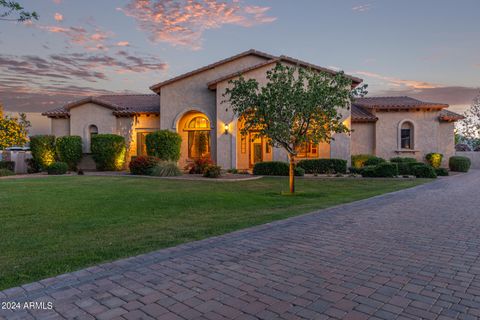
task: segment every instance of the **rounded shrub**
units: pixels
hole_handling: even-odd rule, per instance
[[[428,163],[434,168],[440,168],[442,162],[443,156],[443,154],[437,153],[428,153],[425,157]]]
[[[46,170],[51,164],[55,162],[55,153],[56,155],[55,146],[55,136],[51,135],[37,135],[30,137],[30,147],[33,159],[37,163],[41,170]]]
[[[82,157],[82,140],[80,136],[65,136],[56,138],[56,151],[58,159],[63,162],[67,163],[70,170],[76,170],[77,166],[80,162]]]
[[[414,174],[412,170],[413,166],[417,164],[419,164],[415,158],[407,157],[395,157],[390,159],[390,162],[395,163],[396,163],[398,167],[398,171],[399,175],[412,175]]]
[[[129,163],[129,167],[131,174],[136,175],[151,175],[153,170],[157,165],[160,161],[158,158],[151,156],[140,156],[135,158]]]
[[[298,161],[297,167],[304,169],[305,173],[312,174],[339,173],[346,173],[347,169],[347,161],[342,159],[307,159]]]
[[[180,157],[181,137],[178,133],[167,130],[160,130],[147,134],[146,138],[147,154],[151,156],[154,156],[164,161],[178,161]]]
[[[0,177],[7,176],[11,176],[16,174],[11,170],[4,168],[0,168]]]
[[[269,161],[265,162],[260,162],[255,164],[253,168],[253,175],[262,175],[285,176],[289,176],[289,164],[285,162],[277,161]],[[304,168],[295,167],[295,176],[303,176],[305,172]]]
[[[106,171],[117,171],[122,170],[124,165],[125,161],[126,146],[124,137],[118,135],[112,134],[98,134],[92,136],[91,147],[92,156],[96,164],[97,170]]]
[[[410,157],[394,157],[390,159],[390,162],[395,163],[415,163],[418,161],[414,158]]]
[[[398,175],[398,167],[396,163],[384,162],[382,162],[375,166],[366,166],[362,171],[362,176],[367,177],[385,177],[390,178],[394,177]]]
[[[189,174],[203,174],[208,166],[213,165],[213,163],[210,157],[203,157],[196,159],[191,163],[188,164],[185,169],[188,170]]]
[[[425,164],[419,164],[413,167],[413,171],[414,175],[418,178],[437,178],[437,175],[434,168],[432,166]]]
[[[448,176],[449,174],[448,169],[444,168],[436,168],[435,171],[438,177],[439,176]]]
[[[468,172],[470,168],[471,164],[471,162],[469,158],[461,156],[451,156],[449,160],[449,167],[451,171],[460,172]]]
[[[386,160],[380,157],[372,156],[364,162],[365,166],[375,166],[381,163],[387,162],[386,161]]]
[[[0,169],[6,169],[12,171],[16,170],[15,169],[15,162],[13,161],[0,161]]]
[[[372,157],[372,155],[364,154],[359,154],[357,155],[352,155],[351,158],[352,167],[357,168],[361,168],[365,166],[365,162]]]
[[[217,178],[221,176],[221,167],[216,165],[209,165],[206,169],[203,175],[204,177],[213,178]]]
[[[152,170],[152,171],[151,175],[156,176],[165,177],[178,176],[183,175],[181,171],[176,164],[177,163],[165,161],[160,161]]]
[[[64,162],[53,162],[47,169],[47,171],[49,175],[62,175],[67,173],[68,169],[68,164]]]

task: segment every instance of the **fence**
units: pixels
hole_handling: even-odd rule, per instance
[[[7,161],[13,161],[15,164],[15,173],[20,174],[27,173],[27,165],[25,160],[32,158],[31,153],[30,151],[0,151],[0,160]]]
[[[480,152],[461,152],[457,151],[456,154],[457,156],[461,156],[468,157],[471,161],[472,165],[471,166],[472,169],[480,169]]]

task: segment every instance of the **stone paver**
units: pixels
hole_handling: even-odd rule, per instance
[[[473,171],[468,174],[441,179],[429,184],[233,233],[94,267],[0,292],[0,302],[15,301],[53,302],[53,310],[0,311],[0,318],[23,319],[222,319],[477,319],[480,315],[480,171]]]

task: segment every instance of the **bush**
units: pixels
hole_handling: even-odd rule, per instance
[[[68,172],[68,164],[64,162],[54,162],[54,163],[50,165],[47,169],[48,174],[51,175],[62,175]]]
[[[426,158],[427,162],[435,169],[440,168],[442,162],[443,156],[443,154],[437,153],[428,153],[425,158]]]
[[[395,157],[390,159],[390,162],[397,163],[415,163],[418,161],[414,158],[410,157]]]
[[[396,163],[384,162],[381,163],[375,166],[366,166],[362,171],[362,176],[367,177],[394,177],[398,175],[398,167]]]
[[[30,137],[30,147],[33,158],[40,168],[42,170],[47,169],[51,164],[55,162],[55,136],[51,135],[38,135]]]
[[[56,138],[56,153],[59,160],[63,162],[67,163],[70,170],[76,170],[79,163],[82,157],[82,140],[80,136],[64,136]]]
[[[253,168],[253,175],[262,175],[285,176],[289,176],[289,164],[285,162],[277,161],[270,161],[266,162],[260,162],[255,164]],[[295,176],[303,176],[305,172],[304,168],[295,167]]]
[[[386,160],[382,158],[374,156],[372,156],[364,162],[365,166],[375,166],[380,164],[386,162]]]
[[[390,162],[395,163],[396,163],[398,167],[398,171],[399,175],[414,175],[412,169],[414,165],[419,164],[415,158],[407,157],[395,157],[390,159]]]
[[[25,161],[27,165],[27,172],[30,174],[40,172],[41,169],[39,165],[35,160],[34,158],[29,158],[31,159],[26,159]]]
[[[356,174],[361,174],[364,168],[349,167],[348,169],[349,173]]]
[[[150,156],[138,156],[140,157],[136,157],[129,163],[129,167],[131,174],[136,175],[151,175],[153,169],[160,161],[158,158]]]
[[[347,169],[347,161],[342,159],[310,159],[306,160],[300,160],[297,165],[298,168],[304,168],[305,173],[312,174],[338,173],[346,173]]]
[[[413,167],[413,171],[414,175],[418,178],[437,178],[437,175],[434,168],[432,166],[425,164],[419,164]]]
[[[449,174],[448,169],[444,168],[436,168],[435,171],[436,175],[439,176],[448,176]]]
[[[91,147],[92,156],[96,164],[97,170],[108,171],[115,171],[122,170],[125,162],[125,158],[126,148],[125,141],[124,137],[118,135],[112,134],[98,134],[92,136]]]
[[[176,164],[177,163],[171,162],[161,161],[156,164],[156,166],[151,170],[151,175],[156,176],[165,177],[178,176],[183,175],[181,171]]]
[[[208,157],[201,157],[203,158],[195,159],[193,163],[188,164],[185,168],[191,174],[204,174],[207,167],[213,164],[212,160]]]
[[[205,177],[212,178],[216,178],[220,177],[221,173],[221,167],[216,165],[208,165],[203,175]]]
[[[0,161],[0,169],[6,169],[11,171],[15,171],[15,162],[11,161]]]
[[[468,172],[470,168],[471,164],[471,162],[469,158],[461,156],[451,156],[449,160],[449,167],[451,171],[462,172]]]
[[[355,168],[362,168],[365,166],[365,162],[372,157],[373,157],[372,155],[364,154],[361,154],[357,155],[352,155],[351,158],[352,167]]]
[[[0,168],[0,177],[7,176],[11,176],[16,174],[11,170],[4,168]]]
[[[164,161],[178,161],[180,157],[181,137],[178,133],[167,130],[160,130],[147,134],[146,138],[147,154],[151,156],[154,156]]]

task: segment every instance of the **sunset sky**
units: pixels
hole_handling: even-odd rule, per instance
[[[35,10],[41,17],[32,23],[0,22],[0,101],[7,110],[39,112],[54,108],[69,100],[88,95],[129,92],[150,93],[148,87],[158,82],[252,48],[276,55],[284,54],[322,66],[341,70],[361,78],[369,85],[369,96],[384,95],[407,95],[426,100],[451,104],[456,111],[463,110],[480,91],[480,1],[476,0],[375,0],[229,0],[133,0],[127,1],[99,0],[18,0],[28,10]]]

